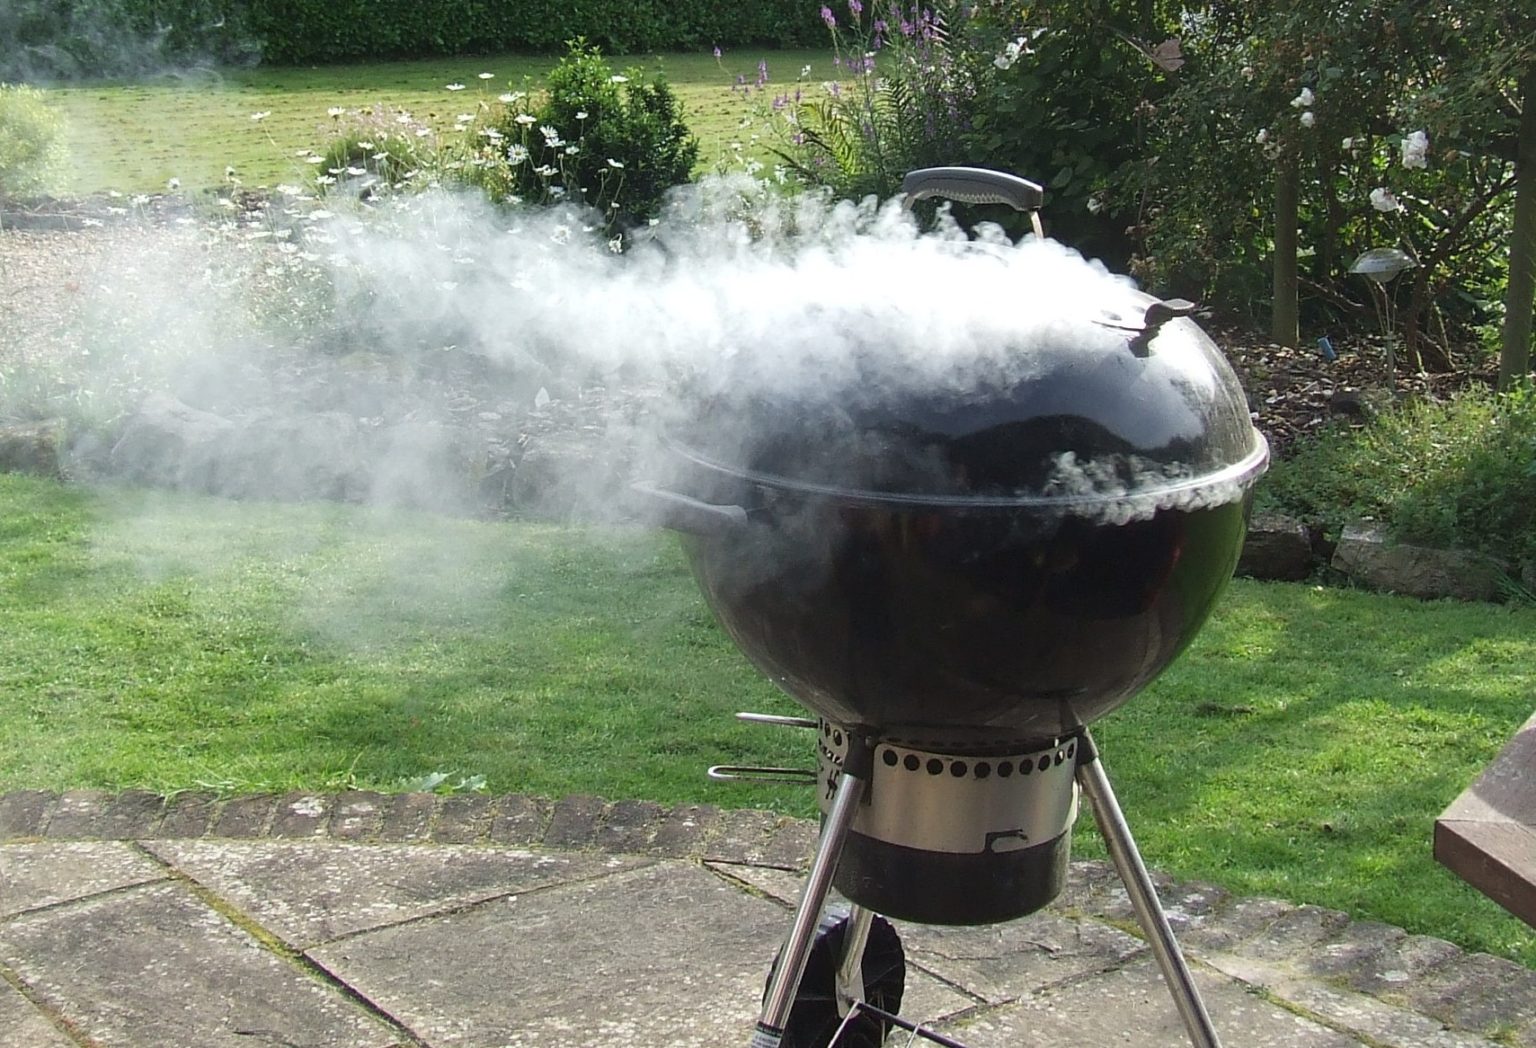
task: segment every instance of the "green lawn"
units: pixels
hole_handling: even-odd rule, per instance
[[[162,191],[176,177],[185,191],[223,184],[226,166],[233,166],[246,187],[269,186],[314,175],[294,154],[303,149],[322,148],[335,123],[329,109],[402,108],[440,129],[452,128],[456,114],[470,112],[479,101],[539,80],[555,64],[553,57],[503,56],[376,63],[316,68],[238,70],[160,78],[148,82],[61,86],[49,90],[50,101],[65,118],[69,156],[66,191],[71,194]],[[701,145],[701,165],[708,166],[733,152],[731,144],[752,134],[740,125],[754,107],[731,88],[738,75],[755,82],[759,60],[768,62],[773,81],[789,84],[809,65],[818,79],[831,77],[832,59],[829,51],[729,52],[718,63],[709,53],[611,58],[614,68],[663,72],[675,87]],[[447,84],[465,84],[463,91],[448,92]]]
[[[808,791],[707,782],[701,772],[708,762],[810,764],[810,741],[795,732],[735,724],[733,710],[798,711],[754,673],[710,620],[672,542],[656,535],[388,514],[339,505],[279,506],[140,492],[80,492],[31,478],[0,475],[0,789],[34,788],[408,789],[430,775],[483,780],[486,790],[762,806],[807,816],[814,810]],[[1530,713],[1536,667],[1536,611],[1492,606],[1426,603],[1339,590],[1237,581],[1192,650],[1145,694],[1096,726],[1106,761],[1150,865],[1179,876],[1336,908],[1536,964],[1532,932],[1430,860],[1431,822]],[[1077,832],[1079,854],[1102,854],[1086,812]]]

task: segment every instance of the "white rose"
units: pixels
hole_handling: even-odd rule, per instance
[[[1402,205],[1387,187],[1378,187],[1370,192],[1370,202],[1373,208],[1382,212],[1395,212],[1401,209]]]

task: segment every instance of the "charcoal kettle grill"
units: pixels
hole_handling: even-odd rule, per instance
[[[1205,1048],[1219,1043],[1103,768],[1088,725],[1130,699],[1189,644],[1234,570],[1245,531],[1248,494],[1268,459],[1231,366],[1191,318],[1191,304],[1148,297],[1105,275],[1099,297],[1065,306],[1020,295],[1018,324],[979,368],[935,382],[931,371],[891,375],[876,345],[817,392],[737,381],[727,368],[667,436],[671,472],[661,481],[636,486],[666,525],[677,531],[708,605],[744,654],[815,717],[740,716],[814,733],[822,824],[818,844],[788,935],[771,969],[751,1048],[881,1044],[893,1028],[941,1046],[959,1043],[898,1016],[905,967],[891,918],[955,926],[1020,918],[1049,904],[1064,888],[1079,797],[1085,795],[1193,1044]],[[903,184],[907,205],[926,197],[1009,205],[1036,218],[1041,187],[1011,175],[965,167],[914,171]],[[714,778],[796,779],[796,770],[716,766]],[[826,908],[833,887],[854,904],[847,913]],[[979,266],[1001,250],[975,245]]]

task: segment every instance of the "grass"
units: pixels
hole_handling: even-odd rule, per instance
[[[711,621],[671,541],[650,535],[388,515],[354,507],[238,504],[193,496],[68,490],[42,480],[0,475],[0,789],[41,788],[406,789],[432,774],[483,780],[488,790],[761,806],[808,816],[812,797],[794,789],[708,783],[701,772],[710,761],[808,765],[810,743],[792,731],[736,725],[733,710],[799,711],[751,671]],[[1107,764],[1150,864],[1177,876],[1346,910],[1536,965],[1531,931],[1430,860],[1431,823],[1530,712],[1536,648],[1531,609],[1419,602],[1338,590],[1238,581],[1188,654],[1145,694],[1096,726]],[[1077,833],[1078,854],[1103,853],[1087,816]]]
[[[374,63],[316,68],[261,68],[164,76],[149,81],[58,86],[48,89],[49,101],[65,118],[69,160],[64,191],[73,196],[113,190],[128,193],[164,191],[170,178],[178,178],[184,191],[223,185],[228,164],[248,188],[313,178],[313,170],[294,156],[300,149],[322,149],[335,124],[328,109],[403,108],[441,130],[451,129],[456,113],[470,112],[477,101],[539,81],[555,63],[554,57],[504,56]],[[754,82],[759,61],[767,61],[775,80],[792,81],[807,64],[818,79],[832,75],[830,51],[728,52],[719,62],[706,53],[615,57],[614,67],[664,72],[684,105],[689,124],[701,143],[701,165],[708,166],[735,153],[731,145],[750,133],[740,126],[752,106],[731,88],[738,74]],[[450,82],[467,85],[464,91],[447,92]],[[481,72],[496,74],[492,80],[478,79]],[[251,119],[257,112],[270,114],[258,122]]]

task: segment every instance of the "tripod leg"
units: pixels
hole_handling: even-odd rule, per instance
[[[799,984],[813,945],[819,920],[845,840],[863,797],[870,772],[872,749],[862,738],[850,738],[849,749],[830,810],[823,824],[816,852],[794,916],[794,920],[768,984],[761,1013],[749,1048],[779,1048]]]
[[[1084,729],[1081,736],[1076,778],[1092,809],[1101,834],[1104,838],[1114,865],[1126,889],[1140,925],[1145,933],[1191,1042],[1197,1048],[1220,1048],[1220,1042],[1139,853],[1089,733]]]

